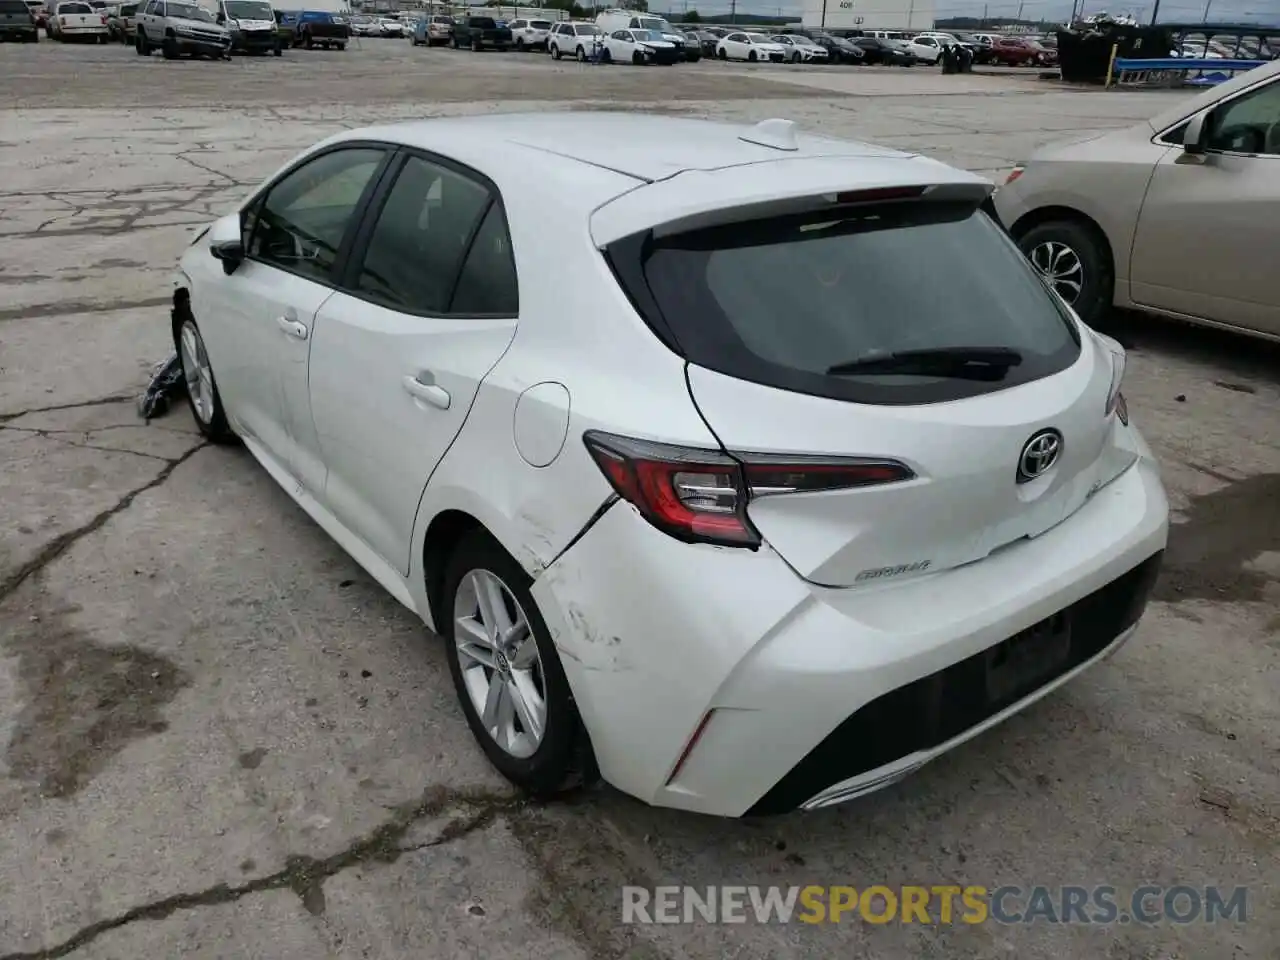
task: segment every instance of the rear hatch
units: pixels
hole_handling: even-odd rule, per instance
[[[90,5],[86,3],[77,3],[62,6],[57,15],[62,28],[72,30],[89,27],[99,27],[103,25],[103,16],[93,11]]]
[[[734,222],[625,238],[606,248],[615,273],[655,332],[686,359],[690,395],[725,451],[742,462],[751,494],[745,511],[756,531],[803,577],[820,585],[843,586],[930,573],[971,562],[1056,526],[1080,507],[1104,480],[1102,456],[1112,434],[1113,372],[1123,368],[1113,350],[1084,330],[1041,282],[1007,238],[978,208],[987,188],[967,184],[955,191],[888,188],[815,197],[805,210]],[[751,484],[753,464],[773,462],[800,478],[794,482],[773,468],[760,488]],[[822,481],[823,464],[831,464],[842,479]],[[647,187],[633,193],[642,204]]]

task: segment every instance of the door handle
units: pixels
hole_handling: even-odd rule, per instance
[[[433,382],[429,383],[423,381],[423,377],[434,379],[431,375],[424,372],[417,377],[407,375],[402,378],[402,384],[405,390],[416,399],[429,404],[442,410],[448,410],[451,402],[450,394],[443,388]]]
[[[278,317],[277,316],[276,321],[280,328],[287,334],[299,340],[305,340],[308,336],[308,329],[305,324],[287,315]]]

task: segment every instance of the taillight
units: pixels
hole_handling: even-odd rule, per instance
[[[658,443],[589,430],[584,436],[586,446],[618,495],[635,506],[653,526],[683,541],[756,548],[762,540],[747,516],[747,505],[753,498],[861,487],[910,480],[914,475],[909,468],[897,461],[863,458],[807,457],[720,451]]]
[[[1022,164],[1017,164],[1012,169],[1006,178],[1005,185],[1011,184],[1021,177],[1025,170],[1025,166]]]
[[[1106,347],[1111,361],[1111,375],[1105,412],[1106,418],[1115,414],[1123,425],[1127,426],[1129,422],[1127,404],[1122,392],[1122,386],[1127,364],[1126,352],[1122,346],[1112,338],[1099,335]]]

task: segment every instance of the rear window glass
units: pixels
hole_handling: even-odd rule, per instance
[[[542,30],[549,30],[552,22],[543,20],[534,20],[530,22],[529,26],[535,29]]]
[[[18,14],[25,17],[29,14],[29,9],[23,0],[0,0],[0,13],[11,14]]]
[[[496,23],[494,19],[486,17],[475,17],[470,20],[470,26],[481,29],[492,29],[496,27]]]
[[[66,3],[58,5],[57,13],[68,14],[88,14],[92,13],[92,8],[86,3]]]
[[[863,403],[902,404],[941,402],[999,390],[1065,370],[1079,354],[1078,334],[1067,312],[1000,229],[970,203],[907,203],[838,208],[826,214],[781,218],[705,229],[636,245],[636,237],[610,248],[615,270],[623,284],[642,282],[652,300],[629,291],[638,307],[656,311],[668,341],[691,362],[736,377],[798,392]],[[965,372],[884,370],[884,357],[913,351],[968,350],[1015,351],[1019,362],[977,377]],[[880,369],[836,372],[831,368],[867,360],[881,364]],[[641,259],[638,272],[619,268],[618,259],[629,245],[630,255]]]

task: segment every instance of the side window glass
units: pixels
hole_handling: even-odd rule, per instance
[[[1209,119],[1208,149],[1213,150],[1280,156],[1280,81],[1274,81],[1261,88],[1214,109]]]
[[[468,315],[496,315],[515,318],[519,307],[517,278],[505,216],[501,205],[495,202],[491,205],[476,235],[462,269],[450,308],[450,313]]]
[[[370,298],[398,311],[440,315],[446,313],[459,266],[477,223],[491,199],[488,189],[470,178],[411,156],[400,172],[375,225],[356,282],[356,289]]]
[[[368,148],[354,148],[334,151],[321,156],[289,174],[272,188],[261,206],[250,241],[250,257],[323,282],[329,281],[342,240],[371,179],[385,156],[382,150]]]

